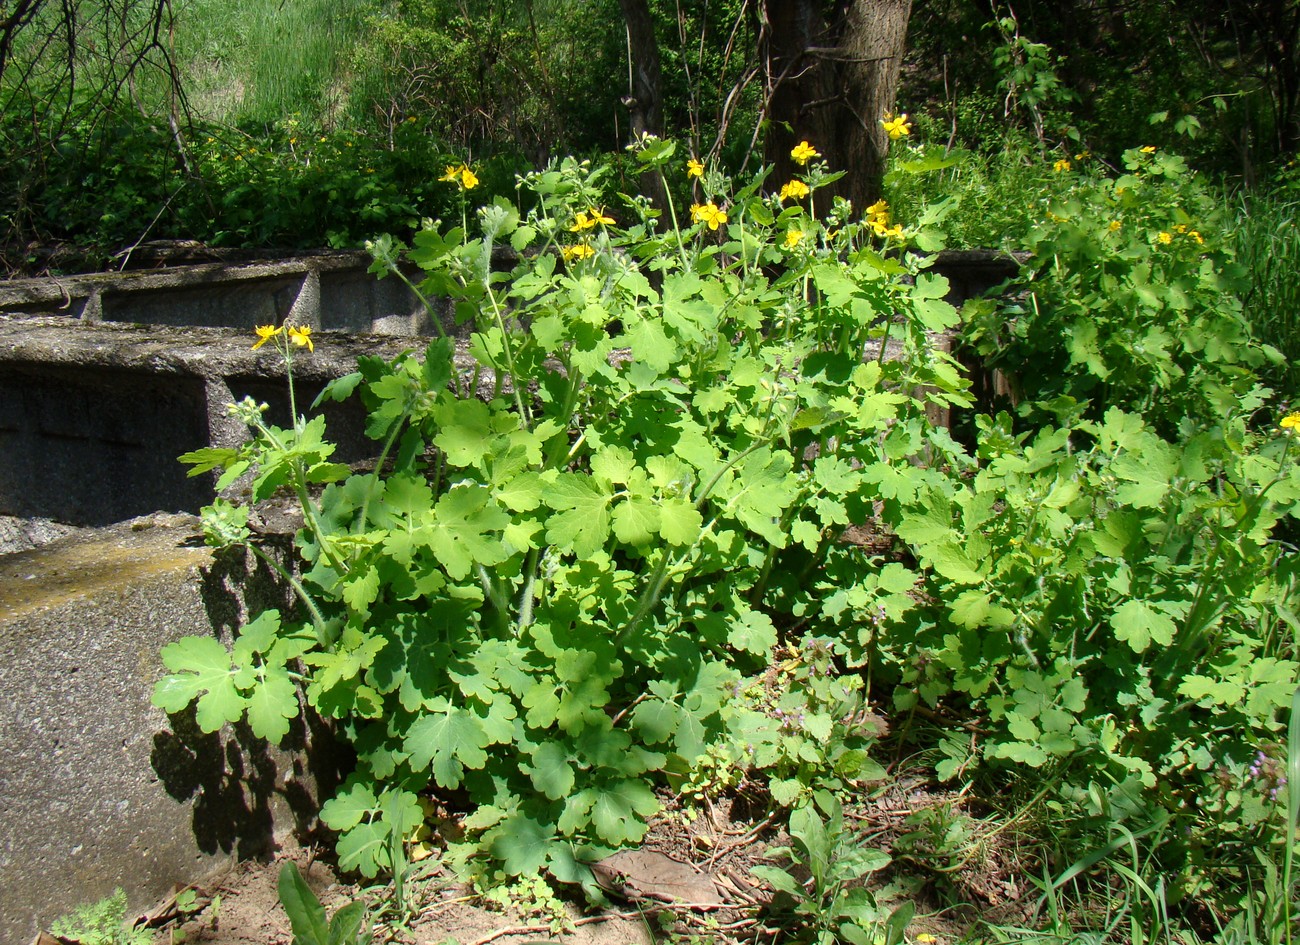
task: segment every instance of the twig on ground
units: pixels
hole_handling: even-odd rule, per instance
[[[547,933],[551,932],[551,924],[535,924],[535,925],[504,927],[473,941],[469,945],[485,945],[500,938],[515,935]],[[612,920],[640,919],[643,914],[640,910],[632,912],[606,913],[600,915],[586,917],[576,920],[571,924],[575,927]]]

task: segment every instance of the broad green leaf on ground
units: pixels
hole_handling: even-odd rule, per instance
[[[503,822],[492,828],[486,836],[490,852],[501,861],[504,869],[509,875],[530,875],[538,873],[546,866],[550,849],[556,842],[554,829],[521,812],[516,812]]]
[[[438,697],[428,703],[427,714],[417,720],[408,730],[403,746],[409,755],[412,768],[420,770],[431,767],[435,781],[441,788],[450,789],[459,787],[466,767],[480,770],[487,764],[488,756],[484,748],[491,743],[480,719],[467,709],[452,705],[446,698]]]
[[[569,758],[570,750],[565,742],[549,741],[541,744],[533,751],[531,764],[521,762],[521,769],[529,775],[534,787],[552,800],[557,800],[567,795],[573,788],[575,781],[575,775]]]

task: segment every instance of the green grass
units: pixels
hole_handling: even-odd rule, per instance
[[[1300,198],[1284,195],[1255,197],[1244,204],[1240,224],[1235,234],[1238,259],[1250,272],[1251,286],[1244,299],[1246,313],[1259,337],[1279,349],[1285,360],[1264,378],[1284,401],[1294,406],[1300,402]]]

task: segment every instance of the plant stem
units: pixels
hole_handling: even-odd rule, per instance
[[[324,647],[328,647],[332,645],[325,620],[314,600],[297,578],[255,544],[249,542],[248,546],[256,556],[274,570],[293,590],[306,607],[311,615],[316,629],[318,642]]]

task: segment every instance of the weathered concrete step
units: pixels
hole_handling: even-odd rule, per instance
[[[316,329],[403,335],[435,334],[430,314],[416,296],[397,278],[380,280],[366,271],[371,261],[366,253],[343,252],[238,264],[216,263],[172,267],[163,270],[102,273],[0,282],[0,315],[64,315],[88,322],[102,322],[242,328],[281,323],[287,318]],[[441,313],[450,331],[450,312]]]
[[[133,909],[154,903],[177,883],[192,882],[235,856],[246,857],[272,848],[278,836],[312,820],[319,785],[331,790],[336,780],[325,752],[293,757],[271,749],[243,729],[204,736],[187,715],[170,720],[150,703],[153,684],[163,672],[160,647],[190,633],[227,638],[251,610],[288,604],[272,575],[241,560],[217,562],[197,540],[197,523],[190,517],[159,516],[58,540],[35,550],[0,556],[0,942],[30,942],[36,931],[72,907],[125,887]],[[286,748],[306,747],[312,736],[299,725]]]
[[[252,333],[228,329],[92,324],[66,318],[0,318],[0,516],[43,518],[79,525],[104,525],[155,511],[195,511],[213,498],[209,477],[189,478],[177,455],[203,446],[238,446],[247,436],[246,428],[228,415],[227,406],[248,396],[271,405],[271,422],[288,425],[289,414],[284,362],[272,347],[251,351]],[[417,339],[334,333],[322,337],[314,353],[298,352],[293,368],[300,411],[305,409],[328,381],[353,371],[362,353],[390,358],[421,342]],[[325,406],[331,436],[341,445],[336,459],[347,462],[373,454],[374,446],[363,436],[365,414],[357,401]]]

